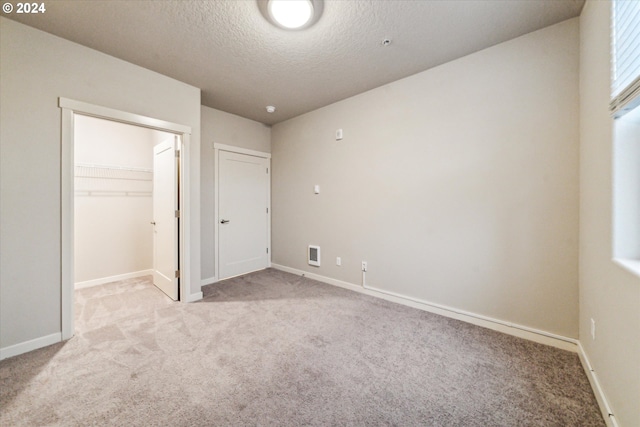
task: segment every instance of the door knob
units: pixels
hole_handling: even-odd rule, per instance
[[[151,221],[150,224],[155,225],[156,225],[156,222],[155,221]]]
[[[219,222],[222,224],[225,224],[230,222],[230,220],[227,220],[223,219]]]

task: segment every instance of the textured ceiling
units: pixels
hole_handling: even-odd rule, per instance
[[[299,32],[286,31],[269,24],[261,14],[256,0],[225,0],[207,1],[162,0],[158,1],[47,1],[45,14],[3,15],[15,20],[177,79],[202,89],[202,104],[268,124],[273,124],[547,26],[579,15],[585,0],[325,0],[323,14],[315,26]],[[278,111],[268,115],[265,105],[275,105]],[[389,46],[381,46],[384,38],[393,40]]]

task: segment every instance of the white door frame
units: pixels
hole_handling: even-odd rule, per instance
[[[63,340],[71,338],[74,334],[74,170],[74,118],[76,114],[99,118],[168,132],[181,136],[180,177],[181,216],[179,249],[180,255],[180,301],[188,301],[191,292],[190,255],[190,222],[191,218],[190,205],[189,158],[191,127],[105,107],[60,97],[58,106],[62,109],[61,184],[61,330]]]
[[[272,154],[264,152],[232,146],[224,144],[214,143],[214,223],[214,232],[215,270],[214,283],[220,279],[219,270],[219,180],[219,155],[220,151],[225,151],[239,154],[243,154],[268,159],[269,161],[269,170],[271,167],[270,160]],[[268,217],[267,218],[267,238],[269,246],[268,260],[267,265],[271,266],[271,202],[270,198],[271,194],[271,186],[269,185],[267,192]],[[269,172],[269,181],[271,176]]]

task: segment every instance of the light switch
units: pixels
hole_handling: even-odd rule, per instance
[[[337,131],[336,129],[336,141],[342,140],[343,138],[343,131],[342,129],[338,129]]]
[[[319,185],[315,185],[314,188],[314,192],[315,194],[319,194],[320,192],[320,187]]]

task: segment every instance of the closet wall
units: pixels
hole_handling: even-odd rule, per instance
[[[83,287],[149,274],[153,263],[152,192],[153,166],[153,146],[173,135],[163,132],[89,117],[77,116],[75,122],[75,144],[74,149],[75,173],[74,240],[76,288]]]

